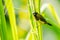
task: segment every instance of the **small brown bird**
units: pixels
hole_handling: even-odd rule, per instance
[[[51,24],[46,21],[42,15],[38,14],[38,12],[34,12],[33,14],[36,20],[38,21],[39,20],[45,23],[46,24],[47,24],[51,26]]]

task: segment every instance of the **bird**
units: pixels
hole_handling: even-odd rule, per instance
[[[39,20],[43,22],[45,23],[43,24],[47,24],[51,26],[51,24],[47,22],[43,16],[37,12],[34,12],[33,14],[36,20],[38,21]]]

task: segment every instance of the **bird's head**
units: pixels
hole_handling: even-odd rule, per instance
[[[35,16],[39,13],[36,12],[34,12],[33,15]]]

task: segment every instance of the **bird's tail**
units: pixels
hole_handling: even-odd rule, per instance
[[[47,22],[44,23],[47,24],[51,26],[53,25]]]

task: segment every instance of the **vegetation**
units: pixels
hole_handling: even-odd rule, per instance
[[[46,3],[44,4],[40,3],[43,1],[39,0],[25,0],[27,1],[23,0],[2,0],[0,2],[0,40],[60,40],[60,19],[58,13],[55,8],[55,6],[51,3]],[[36,20],[33,14],[33,12],[38,12],[38,14],[42,15],[46,21],[46,22],[52,24],[50,25],[49,25],[45,23],[40,20]],[[4,5],[5,4],[4,6],[2,1],[4,1]]]

